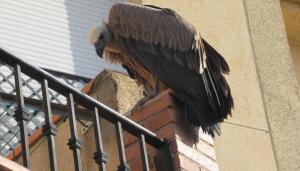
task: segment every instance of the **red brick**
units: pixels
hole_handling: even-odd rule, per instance
[[[128,145],[136,141],[137,141],[137,137],[136,137],[133,135],[127,132],[123,132],[124,144],[127,145]]]
[[[138,156],[138,157],[130,161],[127,161],[131,169],[131,170],[136,171],[143,170],[142,167],[142,161],[141,156]],[[155,167],[154,157],[155,157],[157,153],[155,152],[149,152],[147,153],[148,155],[149,166],[150,170],[154,170],[152,171],[156,170]]]
[[[174,123],[170,123],[161,128],[154,132],[160,137],[169,139],[177,137],[179,139],[186,144],[191,145],[193,145],[193,140],[191,132],[191,130],[185,127],[178,126],[178,124]]]
[[[125,151],[127,161],[129,161],[129,162],[136,159],[136,158],[140,157],[140,149],[139,142],[137,141],[127,146],[124,147],[126,148]],[[146,148],[148,155],[150,154],[154,154],[155,156],[156,152],[156,149],[152,146],[147,144],[146,147]]]
[[[173,123],[168,123],[170,124],[166,125],[158,130],[154,132],[160,137],[163,138],[171,139],[169,138],[175,138],[175,124]]]
[[[130,167],[131,170],[134,171],[143,171],[143,167],[141,158],[138,158],[128,163]]]
[[[136,143],[133,143],[128,146],[126,146],[126,151],[125,149],[126,157],[127,161],[130,161],[135,159],[139,157],[140,155],[140,151],[138,142],[134,142]]]
[[[149,118],[151,115],[156,113],[166,108],[168,108],[172,106],[172,97],[168,94],[167,94],[163,96],[154,101],[149,102],[147,103],[141,108],[137,111],[132,114],[129,118],[137,122],[143,121],[145,119]]]
[[[137,158],[139,159],[136,159],[130,162],[129,165],[132,171],[143,171],[143,164],[141,158]],[[150,171],[155,171],[155,170],[159,171],[159,169],[155,169],[155,167],[154,162],[150,161],[149,164]]]
[[[171,122],[175,122],[175,120],[181,120],[175,115],[177,115],[175,110],[171,108],[164,108],[166,109],[162,109],[160,112],[153,114],[152,114],[147,117],[146,118],[146,113],[145,115],[141,114],[138,117],[139,113],[138,113],[135,115],[128,117],[131,119],[138,122],[140,124],[146,128],[150,130],[155,132],[158,129]],[[132,143],[138,139],[134,136],[126,132],[122,134],[124,135],[124,140],[125,144],[129,144]]]
[[[168,110],[163,110],[163,111],[158,113],[145,122],[144,121],[143,126],[150,130],[155,132],[157,130],[160,128],[161,128],[170,123],[174,123],[175,121],[174,115],[174,111],[171,109],[166,109]]]

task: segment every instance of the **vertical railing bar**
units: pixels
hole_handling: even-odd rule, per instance
[[[95,134],[96,152],[94,154],[94,158],[96,162],[99,166],[99,170],[101,171],[105,171],[106,170],[106,166],[105,164],[107,161],[108,157],[105,153],[103,149],[102,135],[101,130],[100,119],[97,106],[96,108],[95,106],[94,112],[92,116],[93,116],[94,130]]]
[[[146,148],[145,137],[143,134],[140,134],[139,138],[139,142],[141,154],[143,165],[143,169],[144,171],[148,171],[150,170],[149,167],[148,157]]]
[[[120,121],[116,121],[115,126],[117,139],[119,155],[120,164],[118,168],[118,171],[128,171],[130,170],[129,166],[126,161],[125,149],[123,137],[122,126]]]
[[[29,155],[29,149],[27,123],[26,123],[30,115],[25,112],[23,112],[24,106],[24,98],[22,89],[21,74],[21,70],[20,65],[16,65],[14,68],[15,83],[17,99],[17,103],[18,107],[16,111],[16,119],[19,123],[20,129],[20,135],[22,147],[23,164],[26,168],[30,168]]]
[[[56,134],[56,127],[53,123],[52,120],[52,116],[50,103],[49,96],[48,81],[45,79],[43,79],[42,82],[42,93],[44,110],[45,118],[45,122],[46,122],[43,128],[44,135],[47,136],[48,142],[48,146],[50,158],[50,166],[52,171],[57,171],[57,162],[56,157],[55,142],[54,137]]]
[[[82,171],[82,168],[80,156],[80,149],[83,143],[83,142],[79,140],[77,132],[76,117],[75,115],[74,102],[73,96],[70,92],[67,96],[67,101],[69,117],[70,126],[71,138],[70,138],[68,143],[69,147],[73,152],[73,153],[75,168],[76,171]]]

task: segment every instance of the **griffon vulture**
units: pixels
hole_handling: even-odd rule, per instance
[[[90,35],[90,41],[95,47],[97,54],[113,63],[120,63],[128,72],[131,77],[144,86],[146,96],[152,97],[163,89],[170,88],[174,91],[176,95],[185,105],[185,113],[186,117],[191,124],[197,127],[201,127],[203,131],[208,133],[213,136],[218,132],[218,123],[223,121],[230,114],[233,107],[233,100],[231,94],[230,88],[222,74],[228,74],[230,69],[224,58],[202,38],[193,25],[189,23],[173,10],[154,6],[144,6],[127,3],[117,3],[110,9],[108,22],[100,24],[92,29]]]

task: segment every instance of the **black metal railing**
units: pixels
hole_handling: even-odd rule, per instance
[[[166,141],[158,137],[157,135],[141,126],[94,99],[84,94],[67,84],[60,81],[52,75],[47,72],[24,61],[5,51],[0,48],[0,61],[14,68],[16,91],[18,110],[16,110],[16,117],[20,127],[20,136],[22,147],[23,165],[28,168],[30,168],[29,157],[29,149],[27,129],[27,124],[26,122],[28,118],[26,112],[23,112],[24,104],[24,99],[22,91],[22,86],[21,73],[25,74],[39,82],[42,86],[42,92],[45,117],[45,124],[43,128],[44,135],[47,136],[48,141],[49,155],[51,170],[57,170],[57,161],[55,151],[55,144],[54,140],[56,133],[56,128],[52,121],[52,116],[49,95],[49,88],[59,93],[67,98],[67,106],[70,123],[71,136],[68,143],[69,147],[73,152],[75,167],[76,171],[81,171],[82,167],[80,159],[80,148],[82,144],[78,137],[76,122],[76,117],[74,103],[79,104],[91,112],[91,119],[94,123],[96,146],[96,151],[94,155],[95,162],[99,165],[99,170],[105,170],[105,165],[107,158],[103,148],[100,123],[102,117],[115,125],[116,131],[120,163],[119,170],[130,170],[130,169],[126,161],[124,141],[123,140],[123,129],[139,139],[142,161],[144,170],[149,170],[148,158],[146,148],[146,143],[149,144],[157,149],[159,153],[166,149],[167,145]]]

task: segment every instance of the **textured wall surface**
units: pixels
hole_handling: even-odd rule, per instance
[[[298,89],[289,49],[279,1],[269,0],[262,1],[258,0],[245,0],[245,8],[248,14],[249,28],[253,50],[253,55],[257,68],[257,74],[259,79],[262,95],[264,102],[266,115],[269,123],[269,127],[271,132],[274,151],[277,158],[278,170],[299,170],[300,166],[300,147],[299,149],[300,136],[299,132],[300,128],[300,107]]]

